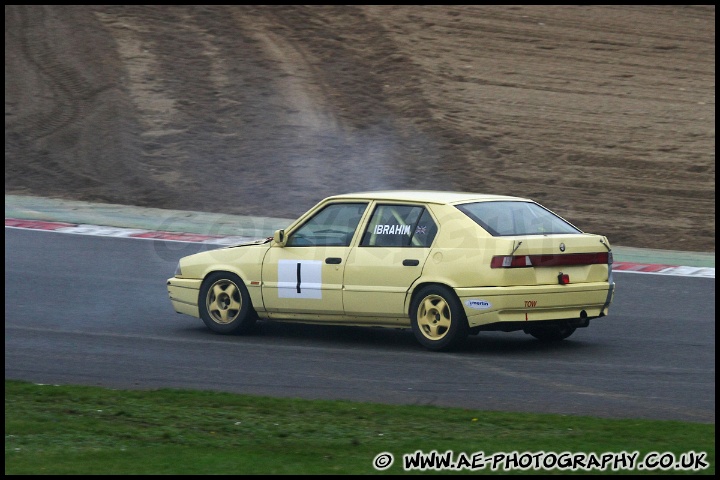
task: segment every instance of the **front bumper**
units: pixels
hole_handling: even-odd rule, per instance
[[[167,287],[170,300],[176,312],[189,315],[200,318],[198,304],[199,292],[202,280],[198,279],[188,279],[173,277],[167,280]]]

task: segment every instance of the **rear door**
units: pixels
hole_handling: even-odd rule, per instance
[[[427,209],[423,205],[411,204],[394,204],[387,203],[376,205],[370,218],[365,227],[359,244],[351,250],[345,267],[343,300],[345,313],[349,315],[392,316],[403,316],[407,314],[404,307],[406,294],[410,286],[420,275],[430,251],[430,247],[437,232],[437,225]]]

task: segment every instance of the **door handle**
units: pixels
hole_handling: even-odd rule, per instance
[[[406,259],[402,261],[403,266],[415,266],[419,265],[419,260],[415,259]]]
[[[325,259],[325,263],[328,264],[340,264],[342,261],[342,259],[338,257],[329,257]]]

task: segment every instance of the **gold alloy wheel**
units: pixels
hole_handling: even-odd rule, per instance
[[[439,340],[446,336],[451,326],[451,314],[450,307],[444,298],[438,295],[433,294],[427,296],[420,302],[417,313],[417,322],[420,330],[424,336],[430,340],[435,341]]]
[[[235,320],[239,315],[242,305],[242,300],[239,289],[235,283],[227,279],[221,279],[214,283],[208,290],[206,301],[207,311],[213,321],[220,324],[228,324]]]

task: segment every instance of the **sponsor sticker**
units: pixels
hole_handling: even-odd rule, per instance
[[[470,299],[465,301],[465,305],[470,308],[480,310],[490,309],[493,305],[488,301],[480,299]]]

